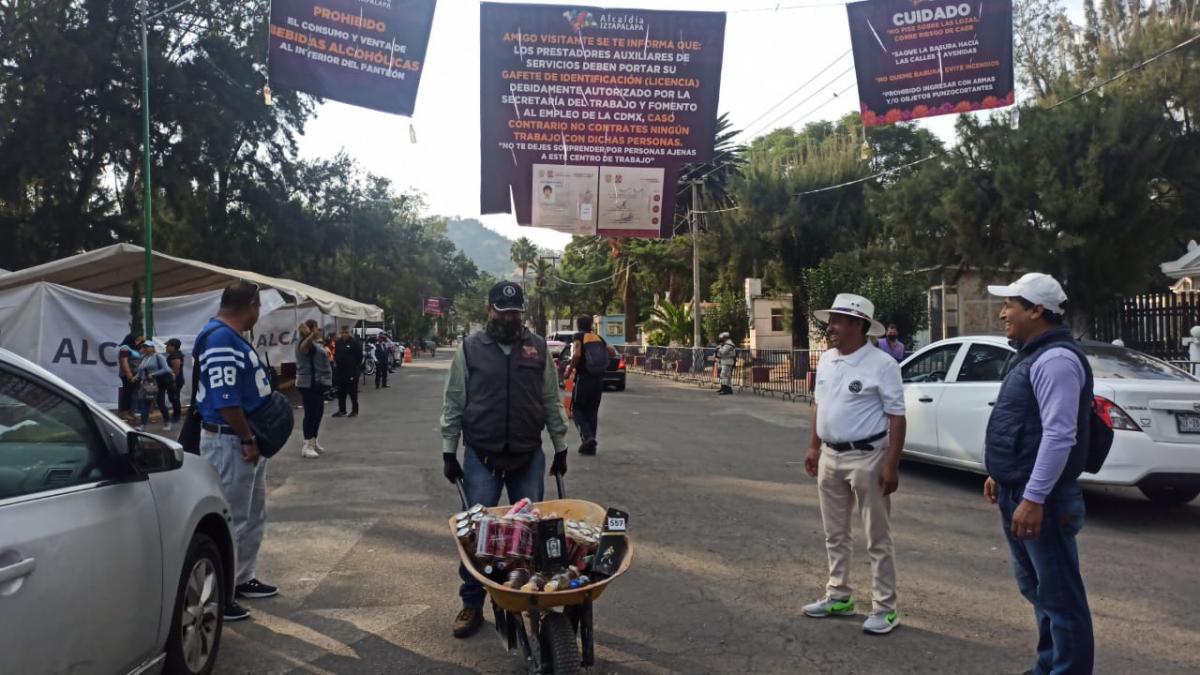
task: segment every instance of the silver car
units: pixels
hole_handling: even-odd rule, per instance
[[[184,453],[175,442],[135,431],[60,378],[10,352],[0,349],[0,673],[210,673],[218,652],[222,626],[222,603],[231,599],[235,552],[229,512],[214,469],[202,458]]]

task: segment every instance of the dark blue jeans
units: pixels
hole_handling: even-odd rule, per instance
[[[572,399],[572,414],[582,442],[597,441],[598,431],[598,414],[603,392],[603,382],[602,378],[586,375],[578,376]]]
[[[1011,533],[1012,515],[1022,499],[1024,486],[999,486],[998,503],[1020,593],[1033,604],[1038,628],[1037,663],[1033,670],[1034,675],[1089,675],[1093,672],[1094,643],[1092,622],[1079,564],[1076,536],[1083,527],[1085,516],[1084,500],[1078,484],[1073,481],[1057,487],[1044,503],[1044,516],[1040,537],[1035,540],[1018,540]]]
[[[506,489],[510,504],[527,497],[534,501],[542,501],[544,497],[544,483],[545,457],[542,451],[536,451],[527,465],[518,470],[505,473],[503,477],[497,476],[484,466],[473,449],[465,448],[463,465],[464,475],[464,488],[469,505],[480,504],[491,507],[498,506],[502,490]],[[460,595],[463,607],[482,609],[487,592],[470,574],[464,566],[460,563],[459,574],[461,580]]]

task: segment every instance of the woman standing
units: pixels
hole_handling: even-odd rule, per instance
[[[141,356],[141,345],[145,338],[141,336],[134,336],[131,332],[122,340],[118,353],[120,384],[118,403],[118,413],[125,422],[136,426],[138,406],[137,401],[139,397],[136,375]]]
[[[148,424],[151,400],[155,400],[164,422],[164,431],[172,431],[171,417],[166,403],[167,391],[173,384],[174,377],[166,358],[157,352],[158,345],[154,341],[146,340],[142,345],[142,358],[137,367],[136,380],[140,386],[138,412],[140,416],[140,425],[137,430],[144,430]]]
[[[323,338],[319,322],[311,319],[298,326],[298,332],[302,339],[297,344],[295,350],[295,358],[297,366],[297,378],[296,385],[301,394],[304,412],[302,427],[305,442],[300,453],[303,458],[317,458],[325,449],[319,445],[318,436],[319,428],[324,412],[324,390],[332,385],[333,380],[331,362],[323,342]]]

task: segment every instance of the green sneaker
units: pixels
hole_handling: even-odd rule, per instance
[[[863,630],[868,633],[880,635],[890,633],[900,622],[900,617],[897,611],[894,610],[889,612],[872,613],[863,624]]]
[[[808,605],[804,606],[802,610],[806,616],[813,618],[823,618],[831,616],[846,615],[853,615],[855,606],[853,598],[849,598],[844,600],[838,600],[827,596],[821,600]]]

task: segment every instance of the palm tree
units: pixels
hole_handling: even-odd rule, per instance
[[[546,330],[546,322],[545,299],[550,289],[554,284],[554,266],[547,259],[538,257],[532,264],[532,268],[535,278],[535,287],[534,322],[538,332]]]
[[[538,251],[536,246],[531,240],[526,237],[522,237],[512,244],[510,251],[510,260],[520,268],[522,275],[522,289],[525,289],[526,274],[528,267],[536,261],[538,256]]]
[[[676,304],[665,300],[651,310],[651,316],[642,326],[647,333],[654,331],[661,331],[669,341],[671,345],[691,346],[693,334],[692,310],[682,303]]]

